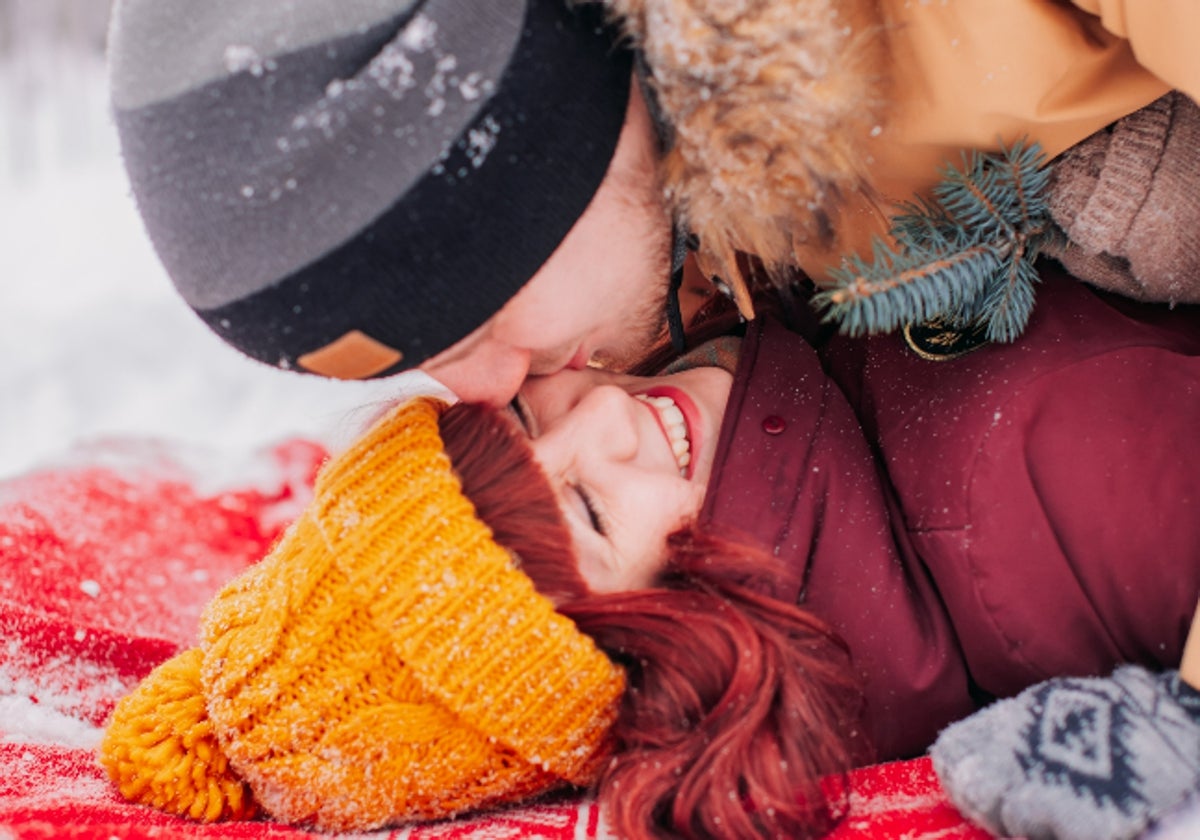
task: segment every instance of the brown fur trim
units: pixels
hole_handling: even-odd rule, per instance
[[[887,95],[883,85],[887,46],[877,0],[604,0],[636,45],[644,52],[663,113],[675,128],[675,144],[662,162],[663,189],[678,219],[701,238],[700,263],[729,279],[737,278],[735,254],[740,251],[758,255],[771,275],[779,277],[795,263],[796,247],[804,243],[831,244],[842,195],[865,188],[863,147],[880,120]]]

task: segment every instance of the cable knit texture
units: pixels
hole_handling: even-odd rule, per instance
[[[1191,303],[1200,302],[1200,192],[1195,188],[1200,172],[1200,108],[1185,95],[1173,91],[1065,152],[1055,164],[1050,199],[1051,214],[1070,240],[1054,255],[1076,276],[1096,286],[1141,300]]]
[[[409,820],[436,818],[528,797],[565,783],[593,782],[606,755],[607,737],[624,684],[622,673],[518,571],[463,494],[437,434],[437,405],[423,399],[391,411],[346,453],[328,465],[317,480],[316,498],[267,559],[232,582],[210,604],[202,626],[201,657],[186,653],[205,702],[199,718],[181,718],[155,741],[140,729],[135,710],[182,693],[155,673],[118,709],[101,750],[107,768],[127,796],[197,818],[246,815],[248,806],[220,795],[233,781],[201,779],[192,787],[202,792],[203,806],[182,795],[171,805],[138,793],[136,778],[152,774],[214,733],[222,754],[265,812],[276,818],[330,830],[361,830]]]

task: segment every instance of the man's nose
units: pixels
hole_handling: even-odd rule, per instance
[[[501,407],[509,403],[516,395],[527,375],[530,363],[530,351],[499,342],[485,340],[475,345],[468,353],[443,361],[436,359],[422,366],[423,370],[451,390],[464,402],[486,404]]]

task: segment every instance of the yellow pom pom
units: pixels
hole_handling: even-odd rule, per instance
[[[251,817],[256,810],[247,785],[234,773],[215,736],[206,709],[200,678],[203,653],[193,648],[160,665],[133,692],[118,704],[100,747],[100,761],[124,797],[128,800],[203,822]]]

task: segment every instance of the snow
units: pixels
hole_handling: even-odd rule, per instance
[[[4,719],[7,732],[0,731],[0,742],[58,745],[83,749],[94,749],[102,736],[100,728],[48,707],[35,703],[26,697],[16,696],[0,696],[0,719]]]
[[[32,72],[0,54],[0,306],[0,478],[26,471],[82,441],[111,436],[157,437],[242,451],[294,435],[311,437],[336,448],[351,438],[363,414],[355,409],[428,385],[418,377],[402,376],[379,382],[336,382],[268,367],[243,357],[212,334],[174,292],[145,235],[120,164],[115,130],[108,116],[103,68],[98,57],[73,54],[54,62],[42,54]]]

